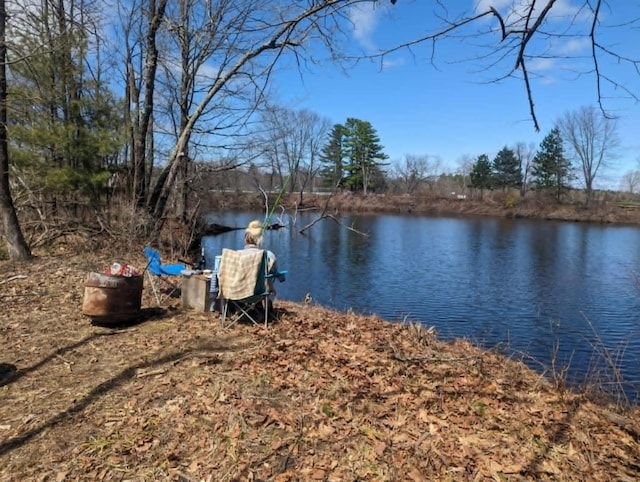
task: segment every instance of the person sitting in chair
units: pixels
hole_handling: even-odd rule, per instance
[[[245,230],[245,235],[244,239],[245,243],[244,250],[258,249],[264,249],[261,247],[263,238],[263,225],[259,220],[254,220],[250,222]],[[275,254],[269,250],[265,250],[267,255],[268,273],[276,276],[279,272],[277,266]],[[273,283],[273,278],[268,280],[271,301],[275,298],[276,292]],[[283,282],[286,280],[284,273],[277,276],[278,281]]]

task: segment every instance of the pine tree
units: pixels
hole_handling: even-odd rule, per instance
[[[503,188],[503,190],[510,187],[519,188],[522,183],[522,174],[520,166],[520,163],[513,150],[506,147],[500,150],[493,161],[494,181],[494,186]]]
[[[354,118],[348,118],[345,124],[346,134],[345,142],[344,146],[348,157],[348,163],[344,167],[347,172],[345,183],[352,190],[362,190],[366,196],[370,187],[375,187],[373,180],[375,174],[385,163],[381,162],[389,158],[383,151],[383,147],[380,143],[379,137],[370,122],[361,120]]]
[[[482,198],[484,190],[492,188],[493,184],[493,174],[491,162],[486,154],[481,154],[472,167],[472,170],[470,174],[471,186],[473,188],[479,189],[481,193],[481,198]]]
[[[388,157],[384,152],[378,136],[375,130],[369,122],[353,118],[348,118],[345,124],[336,124],[331,131],[327,145],[323,148],[321,159],[325,166],[321,173],[334,187],[345,186],[354,191],[362,190],[365,196],[370,188],[382,187],[384,173],[381,168]]]
[[[559,129],[556,126],[542,141],[539,149],[532,162],[532,174],[534,189],[541,191],[547,190],[552,192],[556,200],[559,201],[562,195],[569,187],[569,183],[571,176],[572,167],[570,162],[565,156],[561,137]]]
[[[341,187],[343,175],[343,165],[346,154],[343,146],[346,132],[345,127],[340,124],[335,124],[332,129],[329,135],[329,141],[323,148],[321,153],[320,160],[324,166],[320,171],[320,175],[325,179],[325,183],[330,187],[336,188]]]
[[[63,2],[58,9],[33,11],[36,28],[23,28],[16,22],[11,33],[13,40],[13,53],[18,60],[9,63],[11,84],[10,111],[11,136],[10,145],[12,163],[30,171],[31,188],[45,187],[52,193],[69,197],[86,196],[93,202],[99,202],[99,197],[111,175],[108,169],[113,166],[122,148],[123,132],[122,107],[110,89],[109,82],[101,79],[102,64],[91,62],[92,53],[85,25],[67,21],[74,7]],[[42,41],[51,44],[51,49],[42,49]],[[83,13],[79,18],[91,20]]]

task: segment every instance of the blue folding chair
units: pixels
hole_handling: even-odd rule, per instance
[[[162,301],[170,297],[180,288],[179,283],[172,281],[173,278],[178,279],[187,268],[186,263],[163,264],[160,254],[157,250],[145,245],[144,253],[148,261],[147,267],[145,269],[151,286],[157,301],[158,305],[162,305]],[[167,286],[163,297],[160,284]]]

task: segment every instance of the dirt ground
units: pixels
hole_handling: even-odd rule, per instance
[[[315,305],[276,301],[280,319],[267,328],[241,324],[222,330],[217,314],[181,310],[177,299],[158,310],[146,279],[140,320],[125,326],[97,326],[81,313],[84,280],[88,271],[102,271],[116,259],[105,249],[85,253],[42,253],[32,262],[17,265],[0,260],[0,301],[2,305],[0,372],[0,481],[128,481],[335,481],[636,480],[640,477],[639,410],[615,411],[613,407],[592,403],[585,396],[561,391],[521,363],[474,347],[465,341],[443,342],[427,327],[387,323],[376,318],[329,311]],[[132,255],[119,255],[117,260],[143,267],[142,246],[131,246]]]

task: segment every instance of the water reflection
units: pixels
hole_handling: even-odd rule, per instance
[[[465,337],[487,346],[507,346],[514,352],[528,352],[537,366],[570,363],[571,376],[578,379],[593,369],[595,347],[616,359],[611,360],[629,380],[640,381],[639,288],[636,277],[640,260],[640,232],[639,228],[518,220],[443,218],[390,215],[348,215],[341,219],[343,227],[327,219],[315,225],[303,236],[297,232],[316,215],[298,214],[295,226],[265,233],[265,245],[276,253],[280,267],[290,270],[287,282],[278,288],[280,298],[301,301],[308,292],[317,303],[342,310],[351,308],[362,313],[376,313],[389,320],[418,320],[436,327],[443,338]],[[243,230],[204,239],[209,259],[224,247],[241,247]],[[241,227],[261,214],[228,213],[223,216],[212,215],[211,221]],[[363,237],[344,227],[350,226],[369,235]]]

